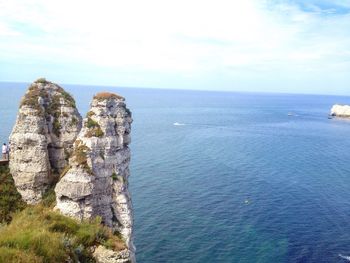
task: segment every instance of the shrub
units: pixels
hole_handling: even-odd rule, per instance
[[[55,116],[53,123],[52,129],[54,134],[58,137],[59,137],[61,133],[60,130],[62,127],[60,123],[58,118],[56,117]]]
[[[0,229],[0,262],[68,262],[79,262],[88,262],[93,261],[90,247],[101,244],[105,244],[118,251],[126,248],[124,242],[118,235],[113,235],[111,230],[101,225],[101,218],[96,218],[95,220],[79,222],[71,218],[69,218],[40,205],[29,207],[15,215],[11,224]]]
[[[77,140],[75,143],[75,147],[72,156],[77,164],[84,169],[90,174],[92,174],[92,171],[88,164],[87,159],[90,148],[83,144],[82,144],[80,140]]]
[[[102,137],[104,134],[98,123],[89,117],[87,118],[86,127],[89,129],[85,135],[89,138],[94,137]]]
[[[24,209],[26,205],[22,199],[15,186],[13,179],[7,166],[0,166],[0,223],[9,223],[12,218],[12,214],[17,211]]]
[[[86,124],[87,128],[90,128],[88,129],[92,128],[99,127],[99,124],[95,121],[89,117],[88,116]]]
[[[114,181],[118,179],[118,176],[114,171],[111,176]]]
[[[92,111],[88,111],[90,112],[87,112],[86,116],[89,117],[91,117],[95,115],[96,114]]]
[[[33,82],[35,83],[39,83],[46,84],[51,82],[48,81],[44,78],[39,78],[35,81]]]

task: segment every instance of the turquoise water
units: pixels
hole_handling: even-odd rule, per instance
[[[93,94],[102,90],[118,92],[126,97],[134,119],[132,135],[132,157],[130,185],[133,198],[135,214],[135,238],[138,262],[270,262],[347,262],[338,255],[350,255],[350,121],[326,118],[333,103],[350,103],[350,97],[212,92],[88,87],[64,85],[75,96],[80,111],[85,114]],[[2,83],[0,101],[0,140],[5,141],[14,123],[19,100],[26,88],[24,84]],[[295,115],[288,116],[289,111]],[[172,125],[176,122],[183,125]]]

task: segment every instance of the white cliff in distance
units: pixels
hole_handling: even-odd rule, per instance
[[[350,106],[348,105],[342,105],[336,104],[331,108],[331,112],[330,114],[331,116],[342,117],[350,117]]]

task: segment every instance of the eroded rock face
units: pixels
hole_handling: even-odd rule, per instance
[[[100,245],[95,250],[93,254],[93,256],[95,259],[97,263],[126,263],[130,262],[131,254],[130,256],[130,251],[127,249],[122,250],[117,252],[106,248]]]
[[[343,117],[347,118],[350,117],[350,106],[348,105],[343,105],[335,104],[331,109],[331,113],[329,113],[333,116],[339,117]]]
[[[134,248],[132,240],[133,222],[132,204],[128,188],[130,153],[129,149],[131,125],[132,120],[130,111],[127,109],[123,98],[115,94],[107,93],[100,93],[95,96],[91,104],[91,108],[83,122],[83,126],[74,145],[73,154],[69,161],[69,168],[57,184],[55,189],[57,202],[56,209],[58,209],[64,214],[81,220],[100,216],[104,224],[121,233],[124,239],[130,253],[129,260],[135,263],[134,254]],[[113,262],[101,260],[97,262]],[[115,262],[125,262],[123,261],[112,261]]]
[[[25,201],[30,204],[38,203],[47,189],[58,179],[58,175],[68,163],[68,158],[72,151],[73,144],[81,128],[81,117],[76,108],[74,99],[61,87],[44,79],[40,79],[31,85],[22,100],[17,117],[16,123],[10,136],[11,153],[10,156],[10,170],[15,182],[15,185]]]

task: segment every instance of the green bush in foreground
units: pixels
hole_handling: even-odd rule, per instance
[[[25,203],[22,201],[21,196],[18,192],[14,184],[13,178],[10,174],[8,166],[0,166],[0,223],[9,223],[12,218],[12,213],[19,211],[25,208]]]
[[[36,263],[67,262],[94,262],[91,247],[100,244],[110,249],[118,251],[126,248],[124,242],[118,235],[113,234],[111,230],[101,224],[101,220],[97,217],[95,220],[79,222],[52,210],[52,208],[55,203],[55,194],[53,188],[48,191],[44,194],[42,203],[35,206],[26,206],[16,189],[11,175],[7,166],[0,166],[0,262]]]
[[[0,262],[65,262],[68,260],[75,262],[93,262],[91,247],[100,244],[117,251],[124,249],[125,245],[122,239],[112,233],[110,229],[101,225],[101,221],[98,218],[89,222],[80,222],[62,215],[49,209],[41,205],[28,207],[14,216],[11,224],[0,227]]]

